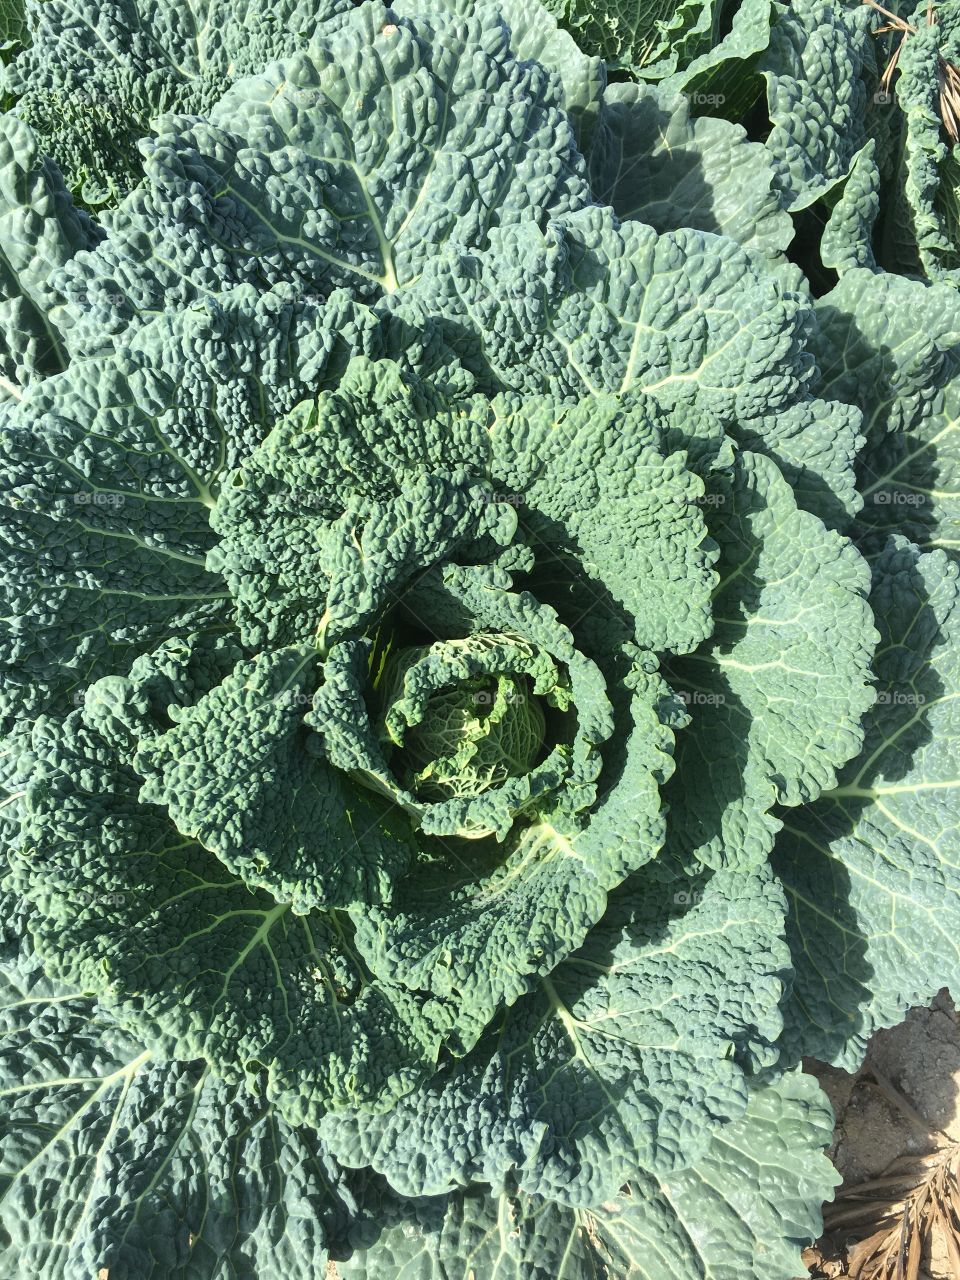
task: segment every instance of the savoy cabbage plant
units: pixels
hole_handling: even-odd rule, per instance
[[[813,276],[860,267],[960,284],[960,8],[955,0],[892,0],[882,5],[871,0],[693,0],[649,4],[639,0],[548,0],[548,7],[586,50],[605,58],[617,77],[658,84],[662,91],[684,94],[697,117],[737,120],[768,150],[783,208],[806,217],[798,220],[798,251]]]
[[[959,976],[957,438],[960,302],[949,282],[923,283],[848,257],[820,297],[787,255],[807,171],[727,119],[697,116],[671,77],[616,81],[534,4],[425,0],[354,8],[28,4],[25,45],[7,64],[0,132],[0,380],[2,981],[0,1267],[55,1280],[197,1280],[321,1276],[498,1280],[790,1280],[838,1178],[824,1155],[833,1117],[801,1056],[857,1064],[869,1035]],[[109,120],[83,110],[84,96],[112,98]]]

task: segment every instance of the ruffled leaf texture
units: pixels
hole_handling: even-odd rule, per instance
[[[612,69],[627,71],[638,80],[668,85],[671,93],[692,91],[694,102],[732,120],[739,118],[756,98],[762,85],[755,73],[757,58],[769,44],[774,13],[770,0],[746,0],[734,5],[721,0],[662,0],[650,5],[631,0],[609,0],[589,5],[577,0],[549,0],[546,8],[588,54],[600,56]]]
[[[0,92],[13,98],[17,115],[35,131],[43,150],[55,160],[77,200],[91,209],[114,203],[137,185],[141,174],[140,140],[148,134],[152,120],[163,112],[204,115],[234,80],[257,70],[274,58],[290,54],[336,24],[346,6],[338,0],[310,3],[290,0],[265,12],[241,0],[207,0],[185,6],[174,3],[146,4],[133,0],[78,4],[27,0],[19,14],[23,48],[0,73]]]
[[[875,666],[878,680],[876,705],[867,717],[864,750],[840,775],[839,784],[803,813],[787,819],[773,860],[790,898],[790,939],[796,974],[787,1013],[785,1053],[809,1054],[850,1067],[859,1064],[872,1031],[898,1022],[911,1005],[926,1004],[944,984],[956,988],[957,850],[957,554],[960,543],[958,504],[957,345],[960,311],[954,289],[855,270],[820,302],[823,377],[829,392],[864,405],[867,442],[859,464],[865,502],[854,532],[871,563],[871,603],[881,635]]]
[[[899,73],[889,100],[883,103],[885,131],[894,144],[882,157],[883,207],[877,238],[879,261],[888,271],[946,281],[956,288],[960,280],[960,152],[944,126],[938,88],[941,59],[955,65],[960,57],[960,11],[954,2],[936,6],[936,23],[930,24],[925,6],[903,6],[899,15],[913,27],[913,32],[904,43],[897,65]]]
[[[29,1265],[33,1275],[78,1278],[105,1272],[122,1280],[195,1280],[210,1276],[283,1274],[293,1280],[314,1280],[333,1259],[342,1276],[582,1276],[599,1264],[653,1277],[667,1259],[679,1259],[685,1276],[789,1275],[795,1246],[818,1229],[818,1206],[837,1180],[820,1149],[831,1133],[830,1109],[811,1078],[791,1073],[774,1085],[753,1086],[744,1116],[722,1129],[697,1164],[662,1180],[649,1179],[619,1190],[615,1200],[587,1211],[533,1196],[496,1194],[481,1186],[442,1197],[405,1201],[376,1176],[342,1170],[310,1129],[290,1127],[264,1100],[255,1085],[227,1086],[202,1062],[157,1061],[116,1028],[95,1001],[45,979],[34,962],[5,955],[0,1010],[4,1034],[0,1067],[3,1161],[0,1171],[0,1256],[9,1267]]]
[[[832,5],[821,0],[802,0],[797,5],[777,6],[777,19],[771,31],[770,45],[759,60],[767,88],[768,111],[772,128],[766,143],[775,160],[784,206],[794,212],[830,195],[847,177],[853,163],[867,143],[865,121],[867,93],[863,68],[864,60],[873,58],[870,42],[871,11],[864,7]]]
[[[949,2],[929,11],[927,5],[893,4],[891,10],[908,28],[891,29],[883,15],[867,7],[830,5],[816,0],[778,7],[769,42],[757,63],[766,83],[767,111],[771,127],[765,144],[777,174],[775,184],[784,207],[797,214],[817,204],[819,213],[798,224],[803,252],[810,258],[815,248],[827,276],[864,268],[958,284],[958,150],[947,129],[940,97],[943,61],[955,65],[960,57],[960,29],[957,5]],[[887,84],[881,77],[889,66],[897,72]]]
[[[67,361],[67,332],[70,320],[54,278],[58,270],[78,251],[95,245],[99,237],[87,216],[73,206],[56,165],[43,155],[31,130],[10,114],[0,116],[0,323],[3,327],[4,347],[0,357],[0,403],[21,397],[27,384],[63,369]]]
[[[856,553],[809,512],[765,522],[762,512],[790,494],[771,462],[745,451],[736,463],[722,438],[700,441],[720,503],[709,503],[705,479],[687,468],[677,416],[639,393],[560,406],[547,397],[449,395],[388,363],[359,358],[348,366],[337,388],[295,409],[212,490],[168,503],[179,518],[212,517],[206,560],[144,544],[143,556],[199,578],[184,617],[144,591],[137,629],[123,616],[129,675],[118,676],[100,599],[130,591],[126,558],[63,583],[98,621],[82,705],[67,715],[40,714],[31,731],[23,826],[10,884],[38,907],[29,929],[51,971],[100,997],[156,1051],[209,1058],[231,1079],[261,1065],[270,1094],[293,1120],[397,1101],[439,1065],[441,1050],[469,1054],[502,1008],[535,993],[606,912],[608,893],[654,857],[667,836],[688,867],[723,864],[714,850],[748,820],[760,824],[731,863],[761,868],[774,824],[763,812],[816,796],[859,747],[873,634]],[[550,753],[527,775],[458,799],[424,800],[398,782],[370,710],[377,649],[389,635],[425,629],[452,652],[475,632],[497,641],[486,670],[501,671],[517,641],[564,673]],[[675,730],[689,753],[728,716],[755,714],[763,730],[744,749],[740,789],[728,764],[708,785],[717,815],[679,787],[667,829],[659,792],[671,775]],[[798,609],[784,583],[804,588],[797,635],[773,665],[801,682],[795,702],[771,674],[702,698],[726,669],[767,671],[771,639],[759,628],[716,631],[716,562],[738,582],[729,611]],[[131,508],[95,495],[133,491],[92,487],[63,516],[70,538],[96,509],[107,544],[130,530]],[[713,1047],[721,1097],[697,1099],[701,1120],[663,1120],[695,1133],[743,1104],[724,1037]],[[804,703],[807,750],[776,754],[771,722],[780,715],[784,738]],[[657,673],[657,652],[695,663],[697,685],[670,684]],[[32,507],[25,530],[60,529],[34,486]],[[616,513],[621,536],[611,544],[596,511]],[[664,1117],[686,1102],[670,1088],[661,1097]],[[772,947],[764,966],[773,979],[787,961]],[[58,667],[49,691],[72,700]],[[775,591],[765,596],[766,555]],[[454,667],[439,679],[474,677]]]
[[[474,1274],[501,1280],[569,1280],[599,1274],[659,1280],[667,1274],[680,1280],[786,1279],[797,1270],[796,1247],[820,1231],[819,1199],[828,1198],[839,1178],[821,1151],[832,1135],[833,1114],[812,1078],[795,1073],[782,1076],[776,1084],[755,1085],[742,1118],[722,1129],[701,1160],[673,1176],[625,1185],[609,1200],[594,1209],[577,1209],[534,1196],[503,1193],[495,1197],[481,1188],[443,1198],[401,1201],[372,1179],[363,1184],[365,1211],[350,1233],[354,1251],[337,1267],[348,1280],[371,1280],[382,1275],[423,1276],[435,1280],[467,1280]]]
[[[205,1063],[155,1059],[115,1026],[91,997],[47,981],[34,961],[7,955],[4,960],[0,1016],[4,1032],[0,1072],[2,1163],[0,1167],[0,1258],[8,1271],[28,1266],[32,1275],[70,1280],[105,1274],[125,1280],[196,1280],[200,1277],[281,1273],[304,1280],[323,1272],[332,1242],[342,1239],[357,1207],[343,1174],[309,1130],[293,1128],[275,1114],[254,1087],[225,1085]]]

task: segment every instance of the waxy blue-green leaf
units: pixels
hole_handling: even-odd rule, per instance
[[[330,1107],[404,1091],[437,1056],[445,1014],[440,1003],[373,982],[353,947],[349,922],[331,912],[296,916],[291,905],[249,887],[197,841],[181,833],[160,806],[139,800],[142,780],[124,757],[124,716],[109,716],[92,695],[88,706],[60,721],[41,719],[33,728],[33,749],[38,761],[28,783],[23,837],[12,859],[10,886],[35,904],[29,927],[38,952],[51,973],[70,985],[98,995],[139,1041],[162,1058],[208,1058],[224,1078],[238,1081],[247,1073],[265,1071],[265,1089],[295,1124]],[[245,784],[238,767],[234,784]]]
[[[243,289],[210,309],[160,316],[119,352],[75,359],[66,371],[36,384],[5,409],[0,447],[4,614],[0,627],[0,719],[18,712],[69,708],[96,677],[120,671],[136,656],[176,634],[230,627],[232,610],[224,581],[205,567],[205,556],[215,541],[208,522],[222,478],[309,389],[338,374],[344,353],[371,342],[372,321],[340,294],[322,305],[304,304],[283,291],[259,297]]]
[[[941,548],[955,557],[960,549],[960,367],[956,349],[960,336],[960,300],[952,287],[852,269],[817,305],[821,323],[816,345],[824,393],[857,405],[863,412],[866,443],[858,459],[858,480],[863,502],[854,535],[876,549],[888,535],[902,534],[924,549]]]
[[[70,323],[56,279],[56,272],[80,250],[94,247],[99,236],[87,217],[73,207],[57,167],[46,158],[30,128],[9,113],[0,114],[0,324],[4,339],[0,360],[0,406],[9,399],[20,400],[30,383],[61,370],[67,364],[66,333]]]
[[[607,210],[596,208],[554,219],[544,232],[529,224],[496,232],[487,251],[440,253],[417,283],[392,299],[391,309],[414,326],[434,320],[483,386],[572,398],[643,391],[659,405],[673,406],[689,437],[715,435],[718,425],[753,450],[770,453],[815,512],[835,524],[857,510],[853,467],[859,443],[859,421],[847,406],[818,401],[810,395],[813,369],[806,346],[811,326],[811,302],[755,256],[728,240],[689,230],[660,234],[637,222],[618,223]]]
[[[927,1004],[941,987],[955,985],[960,974],[960,831],[960,592],[957,567],[941,551],[922,553],[902,539],[892,540],[874,560],[872,603],[881,635],[876,663],[879,680],[876,705],[868,717],[863,752],[842,774],[837,787],[808,808],[786,815],[774,858],[790,902],[790,941],[796,972],[787,1012],[785,1054],[809,1054],[851,1069],[859,1064],[872,1031],[898,1022],[910,1006]]]
[[[782,255],[793,235],[791,220],[782,208],[774,184],[775,170],[769,152],[759,144],[748,142],[741,126],[709,116],[692,116],[689,95],[669,93],[665,88],[632,82],[611,83],[604,92],[601,122],[588,153],[591,183],[598,202],[609,203],[620,218],[645,222],[661,232],[687,227],[723,235],[774,261]]]
[[[838,6],[823,0],[797,0],[788,7],[778,4],[769,47],[759,62],[767,87],[768,110],[772,128],[766,142],[778,170],[779,184],[786,207],[796,212],[827,196],[848,174],[855,158],[867,141],[865,127],[866,87],[861,75],[864,58],[873,56],[870,48],[872,13],[864,6]]]
[[[374,302],[417,278],[443,242],[482,246],[493,228],[521,222],[545,223],[549,216],[587,205],[591,199],[583,161],[564,113],[560,81],[536,62],[518,59],[511,50],[509,27],[494,6],[481,7],[466,18],[443,14],[402,18],[374,1],[357,9],[340,32],[233,85],[206,116],[162,116],[145,147],[145,182],[102,221],[110,234],[98,251],[81,256],[62,276],[83,333],[116,332],[150,312],[193,306],[233,285],[252,284],[261,290],[287,282],[309,298],[325,298],[341,286],[361,301]]]
[[[781,938],[783,899],[769,873],[706,872],[695,878],[676,872],[661,858],[638,872],[612,897],[609,912],[575,955],[561,964],[497,1022],[493,1035],[387,1114],[329,1117],[321,1126],[333,1152],[348,1166],[370,1165],[406,1195],[431,1195],[478,1180],[501,1190],[511,1185],[574,1205],[592,1206],[613,1195],[626,1180],[649,1173],[668,1175],[698,1159],[722,1122],[742,1115],[747,1099],[742,1065],[771,1063],[781,1025],[778,1003],[789,956]]]
[[[950,128],[948,111],[941,99],[945,62],[955,67],[960,56],[960,10],[954,0],[945,0],[932,9],[920,4],[902,6],[898,13],[912,28],[905,40],[894,34],[899,50],[896,80],[876,111],[894,142],[884,166],[885,190],[878,245],[879,262],[888,271],[943,281],[956,290],[960,282],[960,150]],[[885,19],[875,13],[878,28]]]
[[[713,531],[721,547],[720,580],[714,599],[716,627],[711,642],[686,658],[666,660],[664,675],[688,706],[692,723],[677,739],[677,768],[664,794],[671,808],[668,845],[713,865],[748,865],[765,861],[781,821],[773,812],[774,805],[803,806],[834,785],[838,769],[858,753],[863,741],[861,718],[874,702],[871,664],[877,637],[866,598],[870,583],[869,568],[854,546],[797,506],[790,489],[768,459],[744,451],[730,481],[716,483]]]
[[[114,204],[142,180],[142,158],[137,144],[149,134],[153,118],[165,112],[205,115],[234,79],[261,69],[268,62],[296,51],[323,31],[334,29],[346,6],[339,0],[282,0],[265,11],[247,0],[194,0],[185,6],[165,0],[147,5],[133,0],[27,0],[20,10],[25,47],[7,68],[0,68],[0,92],[13,96],[17,115],[32,126],[43,151],[53,157],[79,200],[92,207]]]
[[[770,1280],[792,1280],[802,1269],[799,1250],[820,1231],[820,1203],[829,1197],[839,1178],[822,1151],[832,1138],[833,1120],[829,1104],[812,1078],[796,1073],[751,1088],[744,1116],[721,1127],[702,1156],[691,1167],[662,1179],[644,1178],[624,1186],[604,1204],[590,1208],[573,1208],[534,1196],[490,1193],[482,1187],[436,1199],[401,1200],[371,1177],[361,1183],[364,1211],[351,1232],[352,1252],[336,1266],[345,1280],[378,1280],[385,1275],[408,1280],[574,1280],[610,1275],[624,1280]]]
[[[288,1126],[253,1087],[225,1085],[204,1063],[157,1060],[115,1025],[92,997],[46,981],[34,961],[6,959],[0,984],[0,1146],[0,1263],[10,1274],[25,1267],[40,1280],[81,1280],[108,1275],[119,1280],[211,1280],[215,1277],[283,1275],[291,1280],[313,1280],[327,1263],[327,1236],[340,1237],[355,1207],[342,1176],[310,1131]]]

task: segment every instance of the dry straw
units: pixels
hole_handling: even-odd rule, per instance
[[[960,141],[960,72],[956,66],[937,53],[937,71],[939,114],[947,133],[953,142]],[[901,38],[885,69],[880,81],[880,90],[886,94],[890,93],[899,58],[906,40],[917,33],[917,28],[891,12],[874,0],[864,0],[865,4],[876,10],[887,19],[887,25],[877,29],[875,35],[899,31]],[[932,2],[928,3],[926,14],[927,26],[935,26],[939,22]]]

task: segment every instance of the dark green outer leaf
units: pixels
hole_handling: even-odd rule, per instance
[[[336,1266],[344,1280],[531,1280],[745,1280],[791,1280],[801,1272],[800,1248],[820,1231],[820,1201],[829,1198],[839,1178],[821,1150],[832,1138],[833,1120],[829,1105],[812,1078],[797,1073],[784,1076],[776,1083],[753,1086],[745,1115],[720,1129],[708,1149],[693,1167],[669,1178],[632,1184],[595,1210],[574,1210],[534,1197],[489,1194],[482,1188],[434,1200],[398,1201],[373,1178],[359,1183],[367,1221],[352,1232],[356,1250]]]
[[[291,1129],[252,1088],[225,1086],[201,1063],[157,1062],[109,1022],[94,1000],[47,982],[30,961],[6,962],[0,1003],[0,1103],[0,1266],[7,1275],[25,1270],[40,1280],[84,1280],[109,1273],[110,1280],[254,1280],[281,1275],[292,1280],[315,1280],[327,1263],[326,1234],[342,1232],[353,1204],[338,1172],[309,1131]]]

